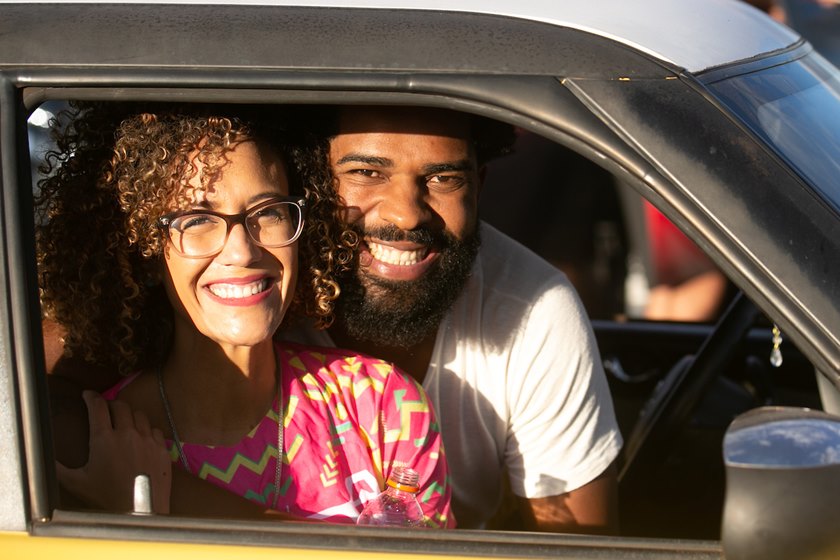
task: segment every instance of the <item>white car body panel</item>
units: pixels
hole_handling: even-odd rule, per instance
[[[800,36],[783,25],[774,22],[759,10],[740,0],[516,0],[397,0],[246,0],[240,1],[208,0],[128,0],[120,3],[167,4],[271,5],[285,6],[425,10],[478,13],[530,20],[577,29],[616,41],[693,73],[785,48],[797,42]],[[92,0],[77,0],[81,3],[104,3]],[[5,0],[0,3],[14,3]]]

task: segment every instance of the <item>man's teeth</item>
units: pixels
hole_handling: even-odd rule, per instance
[[[209,290],[216,296],[223,299],[239,299],[248,297],[265,291],[268,287],[269,282],[267,278],[253,283],[243,285],[237,284],[213,284],[209,286]]]
[[[416,264],[424,259],[428,250],[423,248],[417,250],[407,251],[400,250],[387,246],[368,241],[367,244],[370,252],[375,259],[383,263],[397,265],[406,266]]]

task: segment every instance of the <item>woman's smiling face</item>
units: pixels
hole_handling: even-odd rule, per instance
[[[252,240],[242,224],[236,224],[231,229],[225,244],[217,254],[201,258],[182,257],[169,245],[165,252],[165,282],[168,296],[176,312],[176,339],[195,331],[225,347],[254,346],[270,338],[279,326],[294,294],[298,260],[297,243],[278,248],[262,248]],[[285,165],[280,156],[263,145],[250,140],[235,143],[224,156],[225,161],[220,170],[204,188],[199,188],[202,163],[195,159],[197,172],[187,184],[196,188],[193,208],[211,210],[225,214],[237,214],[248,210],[268,199],[289,194]]]

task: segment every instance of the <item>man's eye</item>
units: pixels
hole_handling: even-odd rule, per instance
[[[355,169],[348,172],[351,173],[349,174],[370,178],[378,178],[382,175],[377,171],[369,169]]]
[[[439,191],[452,191],[463,187],[466,183],[466,178],[460,175],[434,175],[427,177],[427,186],[431,189]]]
[[[378,186],[384,183],[387,179],[386,175],[382,172],[377,170],[366,168],[351,168],[337,173],[339,180],[344,182],[348,185],[356,185],[360,187]]]

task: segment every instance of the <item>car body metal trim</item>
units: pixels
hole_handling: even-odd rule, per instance
[[[201,2],[185,0],[130,0],[126,3],[169,5],[173,4],[248,5],[283,7],[298,7],[428,11],[482,14],[545,23],[558,27],[573,28],[621,43],[657,58],[686,68],[691,71],[699,71],[750,57],[757,53],[777,50],[797,41],[798,34],[745,3],[722,0],[704,0],[701,10],[696,0],[615,0],[546,2],[542,0],[520,0],[516,2],[501,0],[252,0],[238,1],[212,0]],[[107,4],[96,0],[76,1],[80,4]]]

